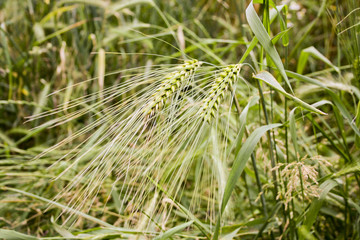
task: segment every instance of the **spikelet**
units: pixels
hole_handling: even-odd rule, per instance
[[[203,106],[201,110],[201,115],[204,121],[210,123],[212,117],[215,117],[215,114],[221,102],[225,95],[225,93],[235,82],[239,76],[240,71],[242,66],[240,63],[235,65],[231,65],[225,68],[219,75],[215,80],[212,86],[207,98],[205,98],[203,102]]]
[[[153,116],[155,112],[162,108],[166,102],[175,91],[180,88],[180,87],[187,79],[193,75],[197,68],[201,66],[202,63],[195,59],[193,60],[188,60],[183,64],[178,67],[178,70],[168,74],[165,79],[161,84],[154,94],[152,95],[150,100],[145,111],[148,116]]]

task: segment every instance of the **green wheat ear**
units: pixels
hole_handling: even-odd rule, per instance
[[[145,111],[146,115],[152,116],[165,105],[166,101],[173,95],[176,90],[180,88],[182,84],[186,81],[193,75],[197,68],[201,66],[202,63],[195,59],[193,60],[188,60],[182,65],[178,66],[178,70],[168,74],[165,79],[161,84],[154,94],[152,95],[150,100]]]
[[[203,104],[201,111],[201,116],[205,122],[211,123],[212,116],[214,118],[216,113],[221,102],[225,95],[225,93],[228,89],[230,87],[234,84],[238,77],[242,66],[240,63],[235,65],[231,65],[225,68],[219,75],[215,80],[209,92],[208,97],[204,99]]]

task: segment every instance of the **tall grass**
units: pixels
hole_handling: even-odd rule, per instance
[[[359,4],[355,1],[338,2],[290,1],[278,6],[275,1],[201,1],[189,3],[185,1],[68,1],[6,1],[0,4],[1,83],[0,180],[0,237],[7,239],[310,239],[356,239],[360,237],[359,158],[359,40]]]

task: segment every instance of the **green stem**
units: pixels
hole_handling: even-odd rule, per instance
[[[291,206],[288,206],[288,209],[286,210],[286,214],[284,214],[284,221],[286,224],[286,220],[289,219],[290,224],[290,239],[294,239],[295,237],[296,232],[295,225],[296,224],[291,217],[290,212],[291,212],[290,208],[291,208],[293,213],[295,211],[294,206],[294,202],[292,198],[291,202]],[[286,160],[285,160],[288,165],[289,162],[289,147],[288,130],[288,126],[289,125],[285,124],[285,150]],[[288,122],[288,100],[289,99],[285,98],[284,109],[284,116],[285,122]],[[288,46],[286,46],[285,49],[285,67],[287,70],[288,66]],[[287,182],[285,178],[284,180],[284,187],[286,193],[287,191]],[[284,85],[286,91],[288,92],[289,88],[287,84]],[[285,208],[284,211],[285,213]]]
[[[245,174],[242,175],[245,185],[247,194],[248,194],[249,198],[249,202],[251,211],[253,215],[255,215],[254,210],[254,206],[250,197],[250,189],[248,184],[247,179]]]
[[[270,150],[271,167],[273,168],[272,171],[272,175],[274,183],[274,197],[276,197],[277,196],[278,186],[277,178],[275,169],[276,165],[275,163],[274,154],[273,149],[274,151],[273,143],[271,137],[270,131],[267,131],[267,137]],[[260,99],[262,106],[263,112],[265,119],[266,125],[268,125],[270,124],[266,108],[266,104],[263,93],[261,85],[259,80],[257,80],[257,83],[260,95]]]
[[[313,126],[315,126],[330,143],[334,148],[335,151],[339,153],[339,155],[345,159],[345,161],[351,161],[348,158],[348,157],[335,143],[330,137],[322,128],[318,123],[314,121],[311,115],[306,115],[306,116],[311,122]]]

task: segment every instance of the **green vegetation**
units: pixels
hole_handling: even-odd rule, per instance
[[[284,1],[264,0],[243,1],[229,0],[171,0],[167,1],[153,0],[5,0],[0,3],[0,239],[309,239],[360,239],[360,4],[358,0],[337,1],[293,0]]]

